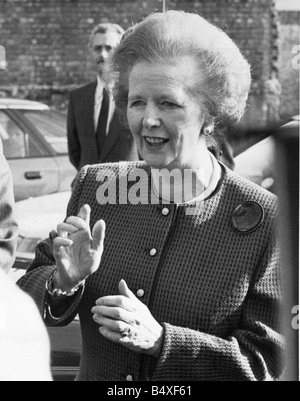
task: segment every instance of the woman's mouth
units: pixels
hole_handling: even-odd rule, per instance
[[[144,140],[147,146],[148,147],[152,149],[159,149],[163,147],[168,141],[169,143],[169,139],[153,137],[146,136],[145,135]]]

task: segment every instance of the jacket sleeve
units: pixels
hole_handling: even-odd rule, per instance
[[[281,358],[283,349],[283,340],[280,334],[280,296],[279,261],[278,248],[275,238],[269,242],[251,285],[245,304],[239,327],[227,338],[220,338],[204,333],[184,328],[173,326],[167,323],[163,324],[165,332],[163,349],[157,363],[153,365],[153,359],[149,364],[149,370],[152,380],[185,380],[208,381],[212,380],[223,381],[267,381],[278,380],[282,372]]]
[[[79,170],[81,154],[81,149],[76,126],[75,118],[74,103],[72,95],[72,93],[70,93],[70,98],[68,107],[67,122],[67,128],[68,148],[70,161],[74,167],[78,170]]]
[[[54,272],[56,270],[55,261],[53,254],[53,242],[51,232],[49,238],[39,243],[36,248],[35,258],[24,276],[17,283],[19,287],[30,295],[34,300],[45,322],[49,326],[63,326],[68,324],[73,320],[77,313],[79,303],[83,293],[83,288],[78,291],[74,296],[66,300],[66,305],[65,312],[62,316],[56,317],[52,316],[48,296],[46,289],[46,282]],[[82,189],[88,166],[86,166],[78,175],[75,184],[72,196],[68,206],[67,216],[78,214],[77,205]]]
[[[14,261],[17,242],[17,225],[13,218],[14,200],[12,179],[10,170],[6,160],[4,157],[1,139],[0,140],[0,268],[6,271],[10,269]]]

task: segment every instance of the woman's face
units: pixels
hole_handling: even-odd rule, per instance
[[[191,89],[194,84],[194,79],[201,79],[200,73],[192,57],[186,57],[176,64],[139,63],[134,66],[129,77],[129,90],[127,114],[129,125],[138,147],[141,156],[147,164],[155,168],[177,168],[181,169],[188,168],[193,168],[201,156],[201,150],[206,149],[204,137],[200,134],[205,117],[201,98],[192,95]]]

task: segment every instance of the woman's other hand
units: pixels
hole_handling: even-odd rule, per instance
[[[108,296],[100,298],[96,301],[96,306],[92,308],[93,320],[101,326],[99,330],[104,337],[112,341],[123,345],[133,351],[154,356],[158,358],[160,354],[163,342],[164,332],[162,327],[153,317],[146,305],[139,301],[133,293],[129,289],[125,281],[121,280],[119,284],[120,296]]]
[[[102,219],[96,222],[91,233],[90,226],[90,218],[91,210],[89,205],[84,205],[80,210],[77,216],[71,216],[63,223],[58,225],[57,229],[58,235],[54,240],[54,248],[53,253],[56,260],[56,264],[58,272],[55,276],[55,287],[64,291],[68,291],[76,286],[86,279],[90,275],[94,273],[99,267],[104,246],[105,230],[105,223]]]

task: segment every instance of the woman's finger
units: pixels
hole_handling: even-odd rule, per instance
[[[65,238],[66,235],[64,234],[70,234],[74,233],[78,231],[78,228],[73,225],[65,223],[62,223],[57,226],[57,232],[59,237]]]
[[[82,206],[77,216],[77,217],[81,219],[85,222],[88,227],[90,226],[90,221],[91,209],[89,205],[88,204],[84,204],[86,205]]]
[[[74,243],[70,240],[65,238],[63,238],[58,237],[54,239],[53,244],[53,254],[56,260],[57,266],[58,268],[58,266],[63,259],[68,259],[66,248],[70,246]]]
[[[120,343],[123,337],[121,334],[113,331],[104,326],[101,326],[99,329],[101,335],[107,339],[115,343]]]
[[[141,348],[136,348],[134,342],[136,342],[137,336],[135,332],[134,334],[129,337],[130,336],[125,336],[120,333],[114,331],[105,326],[101,326],[98,331],[107,339],[115,343],[121,344],[132,350],[136,351],[137,352],[141,352]]]
[[[93,320],[97,323],[102,326],[104,326],[111,330],[115,332],[120,333],[124,332],[127,328],[128,327],[128,323],[124,322],[125,321],[111,319],[106,317],[102,315],[95,314],[94,316],[93,314]]]
[[[137,299],[133,292],[131,291],[127,285],[126,281],[122,279],[119,284],[119,291],[120,295],[124,295],[123,296],[133,300],[134,301],[138,300]]]
[[[62,247],[68,247],[72,245],[73,243],[73,241],[69,239],[60,237],[57,237],[53,240],[54,250],[58,250]]]
[[[89,230],[89,227],[84,220],[78,217],[74,216],[71,216],[67,218],[65,222],[66,223],[70,225],[72,225],[79,230]]]
[[[96,306],[91,309],[93,314],[97,315],[116,320],[117,321],[122,321],[126,323],[132,323],[136,322],[136,319],[132,311],[129,311],[122,308],[116,307],[100,306]]]
[[[92,242],[92,248],[95,250],[99,250],[103,249],[104,245],[105,233],[106,229],[106,225],[104,221],[102,220],[100,220],[95,223],[92,234],[93,239]]]
[[[107,296],[100,298],[96,301],[96,305],[100,306],[115,307],[121,308],[131,312],[136,311],[136,307],[134,302],[130,299],[124,296],[118,295],[114,296]]]

